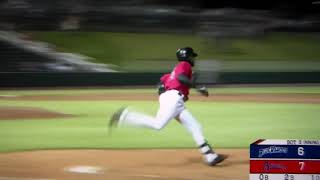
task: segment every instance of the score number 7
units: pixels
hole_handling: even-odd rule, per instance
[[[298,155],[300,156],[304,156],[305,152],[304,153],[304,148],[302,147],[298,147]],[[301,172],[303,170],[305,166],[305,162],[299,162],[300,170]]]
[[[299,162],[300,170],[300,171],[304,170],[305,164],[305,162]]]

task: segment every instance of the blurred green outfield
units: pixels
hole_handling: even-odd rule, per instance
[[[132,106],[136,109],[152,114],[156,112],[158,105],[156,101],[77,101],[58,101],[52,100],[30,101],[10,100],[0,99],[0,106],[38,107],[58,112],[76,115],[70,118],[26,120],[0,120],[0,152],[45,149],[84,149],[117,148],[193,148],[194,144],[190,135],[176,122],[172,122],[162,131],[155,131],[143,129],[116,129],[110,137],[107,130],[108,117],[118,108],[124,105]],[[320,115],[320,104],[269,103],[209,102],[196,102],[191,100],[187,103],[187,107],[202,124],[208,140],[217,148],[248,148],[249,144],[259,138],[266,138],[285,139],[289,138],[308,139],[320,139],[319,119]],[[114,89],[72,89],[67,90],[1,90],[0,95],[4,96],[13,95],[38,95],[72,94],[111,93],[117,92],[126,93],[135,93],[154,92],[154,89],[124,89],[120,90]],[[268,87],[221,88],[211,89],[211,92],[220,93],[305,93],[320,94],[320,86],[315,87]]]
[[[94,58],[92,61],[100,63],[118,65],[114,69],[133,71],[159,70],[170,69],[176,59],[175,54],[176,49],[186,46],[192,46],[199,54],[199,60],[238,61],[276,61],[283,61],[286,63],[281,66],[299,66],[303,67],[305,63],[317,61],[315,62],[320,62],[320,38],[319,34],[272,33],[263,36],[252,38],[237,38],[221,41],[216,40],[194,35],[163,34],[131,33],[93,32],[23,32],[29,35],[32,39],[47,42],[56,46],[59,51],[66,52],[79,53]],[[269,69],[276,68],[269,64]]]

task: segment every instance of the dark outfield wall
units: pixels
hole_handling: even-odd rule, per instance
[[[154,85],[158,83],[162,73],[0,73],[0,87],[61,87],[84,86],[119,86]],[[219,73],[203,72],[200,73],[198,82],[202,84],[228,84],[273,83],[320,83],[320,72],[221,72]]]

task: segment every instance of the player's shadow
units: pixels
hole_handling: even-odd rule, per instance
[[[203,166],[207,165],[202,161],[201,157],[187,157],[185,161],[177,163],[170,163],[166,164],[160,163],[162,164],[152,163],[148,163],[148,165],[154,166],[158,166],[175,167],[180,167],[178,166],[184,167],[194,165],[200,164],[198,165],[205,165]],[[228,158],[223,162],[222,163],[215,166],[213,167],[218,168],[227,167],[235,165],[242,165],[249,164],[249,160],[234,160],[231,155],[222,154],[228,156]]]
[[[240,160],[234,159],[232,155],[224,154],[220,154],[223,155],[227,156],[227,159],[225,160],[220,164],[218,164],[215,166],[213,166],[218,168],[222,167],[227,167],[237,165],[247,165],[245,164],[249,165],[249,160]],[[199,161],[199,158],[194,157],[190,157],[192,158],[188,158],[183,164],[180,165],[183,166],[184,166],[192,164],[198,164],[203,162]]]

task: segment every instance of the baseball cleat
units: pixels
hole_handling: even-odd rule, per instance
[[[116,127],[118,124],[120,120],[120,118],[122,114],[124,111],[125,109],[126,111],[126,107],[121,107],[123,108],[118,109],[112,116],[109,122],[109,126],[110,128],[112,127]]]
[[[123,107],[119,109],[114,113],[113,114],[110,119],[109,124],[109,126],[110,128],[119,126],[121,120],[122,122],[124,118],[124,117],[128,112],[127,107]]]
[[[217,154],[217,157],[210,162],[208,162],[209,167],[210,166],[214,166],[222,162],[226,159],[227,159],[228,156],[227,155]]]

